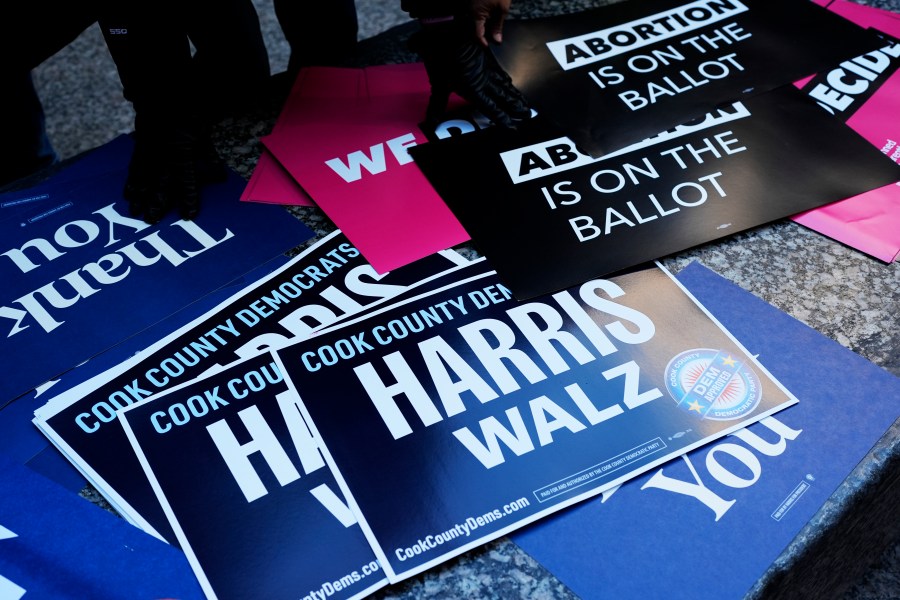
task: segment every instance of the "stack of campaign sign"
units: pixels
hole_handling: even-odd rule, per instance
[[[335,232],[266,276],[237,289],[198,316],[148,346],[113,369],[103,372],[53,398],[37,414],[37,423],[126,518],[168,540],[173,540],[168,524],[136,462],[107,451],[117,439],[127,450],[127,441],[114,417],[115,411],[151,395],[242,359],[306,338],[314,330],[400,293],[457,269],[463,260],[456,252],[443,252],[381,277],[340,232]],[[218,404],[211,401],[208,408],[214,411]]]
[[[748,588],[896,417],[896,380],[697,266],[675,278],[660,266],[648,266],[608,279],[597,279],[527,302],[517,302],[485,259],[470,261],[448,251],[382,275],[337,231],[126,361],[62,393],[36,412],[35,422],[124,516],[147,531],[181,547],[208,598],[359,598],[535,522],[515,539],[578,591],[543,538],[557,538],[560,527],[570,545],[600,543],[604,534],[573,535],[564,524],[584,513],[563,509],[626,495],[637,484],[682,499],[697,525],[729,523],[736,542],[756,529],[733,521],[752,501],[737,503],[732,491],[773,485],[783,502],[750,511],[774,530],[749,560],[735,561],[735,586]],[[864,431],[842,445],[840,460],[804,465],[801,479],[785,465],[815,435],[811,419],[795,412],[797,399],[763,364],[792,366],[784,372],[813,404],[821,400],[821,378],[810,373],[813,359],[819,368],[847,359],[879,389]],[[695,287],[753,341],[747,348],[690,292]],[[855,396],[816,409],[826,421],[855,408]],[[587,578],[591,585],[625,585],[626,571]],[[797,330],[789,357],[778,332],[787,326]],[[639,548],[647,530],[627,533]],[[110,422],[102,417],[115,404],[124,404]],[[685,536],[704,553],[703,536]],[[706,455],[704,473],[692,466]],[[589,512],[599,531],[609,527]]]
[[[350,598],[410,576],[573,503],[596,494],[691,449],[767,416],[797,401],[663,270],[651,267],[611,280],[596,280],[534,303],[518,304],[483,259],[469,263],[454,252],[441,253],[381,276],[338,231],[284,265],[122,364],[59,395],[37,412],[35,422],[127,519],[184,549],[208,596],[245,597],[255,590],[269,597],[292,597],[328,588]],[[121,404],[120,423],[103,418],[110,408]],[[250,547],[258,560],[242,560]]]

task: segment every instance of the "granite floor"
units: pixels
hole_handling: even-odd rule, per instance
[[[680,254],[666,262],[674,271],[696,259],[893,373],[900,376],[900,329],[897,316],[900,312],[900,264],[885,265],[831,241],[790,222],[781,222],[740,235],[714,246]],[[36,84],[46,110],[50,139],[63,159],[102,144],[132,129],[133,112],[121,95],[121,87],[97,26],[92,27],[72,44],[35,71]],[[879,555],[871,556],[872,566],[842,597],[846,600],[900,599],[900,543]],[[511,571],[527,573],[532,583],[510,587],[521,597],[563,598],[572,597],[558,581],[521,553],[510,553],[501,541],[493,543],[473,560],[507,560]],[[483,582],[466,586],[467,566],[429,578],[418,578],[378,597],[482,597]],[[395,0],[357,0],[361,38],[371,37],[408,19]],[[273,73],[282,71],[286,65],[288,53],[269,0],[255,0],[268,46]],[[777,255],[788,247],[808,254],[820,267],[780,278],[770,272],[771,264],[757,259],[761,256]],[[835,292],[826,298],[815,299],[798,292],[820,283]],[[900,13],[900,0],[866,2]],[[869,317],[855,319],[861,297],[874,304],[866,307]],[[493,587],[492,597],[509,597],[498,587]],[[839,311],[851,317],[838,320],[827,317]],[[833,303],[823,315],[822,302]],[[561,11],[570,7],[557,1]],[[860,284],[874,289],[860,290]]]

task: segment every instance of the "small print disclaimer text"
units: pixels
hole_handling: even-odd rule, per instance
[[[604,477],[649,456],[668,448],[662,438],[655,438],[620,454],[537,490],[533,492],[538,502],[545,502],[589,483],[595,479]]]
[[[796,503],[803,494],[811,487],[810,484],[805,481],[801,481],[783,501],[779,505],[773,512],[771,516],[775,521],[780,521],[784,516]]]

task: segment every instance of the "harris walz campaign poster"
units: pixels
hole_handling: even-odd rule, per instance
[[[529,20],[509,20],[504,26],[504,43],[494,49],[500,62],[539,112],[554,120],[582,151],[597,157],[709,112],[720,104],[743,99],[831,68],[844,60],[879,47],[877,36],[807,0],[770,1],[766,0],[643,0],[622,2],[574,14]]]
[[[119,416],[142,466],[207,597],[221,600],[255,598],[271,600],[334,599],[359,598],[387,584],[385,576],[338,488],[296,406],[294,397],[268,352],[226,368],[210,376],[189,382],[124,409]]]
[[[493,272],[475,277],[341,325],[274,353],[281,370],[299,395],[299,406],[390,581],[401,580],[550,513],[616,485],[682,453],[764,417],[796,401],[662,269],[651,268],[607,280],[595,280],[532,302],[518,303]]]
[[[124,362],[52,398],[35,413],[34,423],[89,479],[121,514],[142,528],[171,542],[173,538],[167,521],[151,491],[114,412],[174,386],[231,363],[308,336],[316,328],[358,312],[419,285],[447,271],[459,268],[468,261],[455,252],[445,251],[383,275],[377,273],[340,231],[326,236],[278,270],[240,290],[205,313]]]
[[[900,412],[900,379],[695,262],[679,272],[676,278],[797,397],[798,404],[674,460],[597,497],[513,533],[510,538],[582,598],[664,598],[668,600],[720,600],[724,598],[769,597],[776,591],[790,597],[798,586],[782,587],[769,570],[795,538],[826,504],[836,510],[828,499],[849,478],[876,444],[883,447]],[[674,568],[689,557],[727,557],[708,569]],[[837,373],[843,385],[833,385]],[[756,585],[762,577],[766,585],[761,589]],[[817,591],[803,589],[815,598]]]

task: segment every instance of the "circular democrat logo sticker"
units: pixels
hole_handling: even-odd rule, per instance
[[[702,418],[723,421],[740,419],[755,409],[763,396],[759,378],[747,362],[736,358],[729,352],[711,349],[694,349],[680,353],[668,363],[665,373],[668,392],[682,409],[696,414]]]

